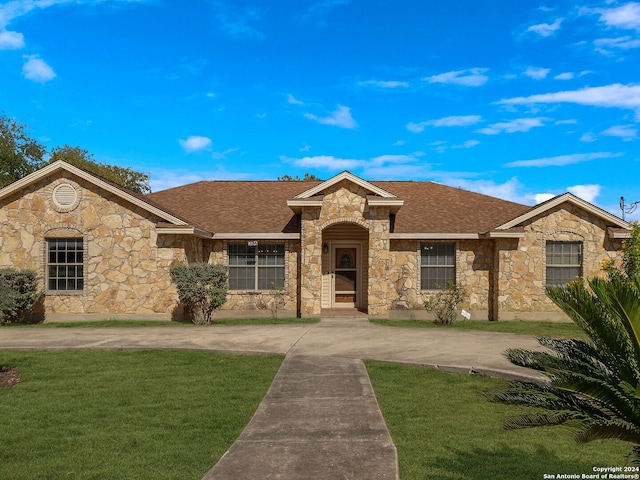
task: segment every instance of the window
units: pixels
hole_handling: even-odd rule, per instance
[[[546,245],[546,285],[565,285],[570,281],[582,275],[582,243],[578,242],[561,242],[549,241]]]
[[[269,290],[273,288],[280,288],[284,286],[285,274],[285,249],[284,244],[260,244],[256,245],[235,243],[228,246],[229,264],[229,290]]]
[[[446,287],[448,283],[455,282],[455,244],[433,243],[423,243],[421,246],[421,290],[429,290],[442,289]]]
[[[82,291],[84,284],[84,246],[82,238],[47,239],[47,287],[49,291]]]

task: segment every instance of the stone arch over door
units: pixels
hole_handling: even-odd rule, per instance
[[[323,275],[321,298],[322,308],[357,308],[367,312],[368,304],[368,297],[369,237],[369,231],[364,222],[352,221],[334,221],[323,227],[322,234],[322,277]],[[353,281],[355,285],[354,293],[355,297],[352,303],[349,298],[350,292],[344,291],[349,289],[341,279],[347,282]],[[354,266],[348,263],[355,262]]]

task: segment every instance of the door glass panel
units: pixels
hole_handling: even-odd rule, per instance
[[[350,272],[336,272],[335,279],[335,291],[346,291],[350,292],[355,291],[356,285],[356,271]]]

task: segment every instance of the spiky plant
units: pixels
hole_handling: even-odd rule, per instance
[[[576,441],[581,443],[599,439],[616,439],[633,443],[633,463],[640,463],[640,275],[625,279],[620,276],[593,279],[587,282],[575,281],[564,287],[550,287],[546,290],[549,296],[588,336],[590,340],[560,339],[542,337],[538,339],[546,351],[532,351],[517,349],[508,350],[505,355],[513,364],[538,370],[548,378],[550,382],[511,382],[509,387],[494,395],[493,399],[499,402],[537,407],[543,410],[538,413],[525,414],[508,422],[504,427],[511,429],[544,426],[563,425],[574,430]]]

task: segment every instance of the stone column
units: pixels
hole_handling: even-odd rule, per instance
[[[319,213],[319,208],[308,209],[304,209],[301,216],[301,256],[300,260],[301,264],[300,273],[300,310],[301,316],[317,316],[321,314],[321,310],[322,266],[322,233],[317,224]]]

